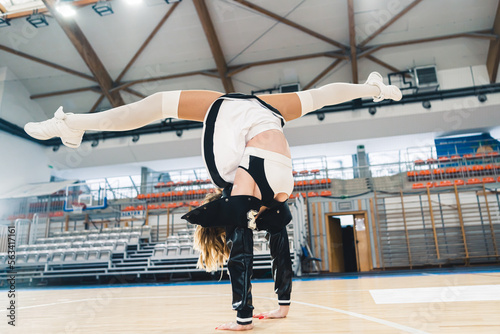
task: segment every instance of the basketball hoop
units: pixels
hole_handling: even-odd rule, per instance
[[[86,209],[86,205],[85,203],[75,202],[73,203],[72,204],[73,212],[76,213],[82,213],[82,211]]]

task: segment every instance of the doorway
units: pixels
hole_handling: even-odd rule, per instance
[[[327,214],[327,234],[329,258],[329,272],[357,272],[368,271],[372,269],[370,258],[369,235],[366,226],[366,212],[351,212],[347,213],[331,213]]]

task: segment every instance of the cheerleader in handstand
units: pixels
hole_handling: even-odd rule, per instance
[[[236,321],[223,324],[216,328],[223,330],[249,330],[253,328],[252,318],[285,318],[290,308],[292,277],[292,267],[286,227],[291,218],[286,201],[293,190],[292,162],[289,147],[282,129],[285,123],[328,105],[333,105],[364,97],[373,97],[376,102],[386,99],[400,100],[402,95],[398,87],[385,85],[380,74],[372,72],[364,84],[333,83],[314,89],[293,93],[254,96],[239,94],[227,94],[211,91],[170,91],[156,93],[137,102],[92,114],[78,114],[64,113],[60,107],[51,120],[25,124],[25,131],[34,138],[45,140],[59,136],[65,146],[79,148],[85,130],[106,131],[125,131],[139,128],[155,121],[171,118],[203,122],[202,151],[207,170],[215,186],[224,190],[219,199],[206,204],[208,210],[194,210],[183,217],[189,221],[200,225],[195,234],[195,246],[200,252],[200,265],[210,271],[221,267],[226,259],[232,288],[232,308],[237,311]],[[253,257],[253,229],[266,230],[269,234],[275,290],[278,300],[278,308],[269,312],[253,315],[251,284]]]

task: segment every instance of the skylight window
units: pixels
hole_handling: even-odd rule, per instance
[[[0,5],[5,9],[7,13],[11,13],[24,11],[38,9],[43,8],[45,7],[42,1],[40,0],[0,0]]]

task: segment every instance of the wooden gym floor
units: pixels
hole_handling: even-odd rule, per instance
[[[255,320],[254,333],[469,333],[500,333],[500,268],[488,268],[453,271],[444,269],[416,272],[337,277],[333,278],[299,279],[294,281],[291,310],[287,318],[278,320]],[[5,289],[0,290],[0,333],[56,334],[65,333],[221,333],[213,328],[224,322],[234,320],[236,314],[231,309],[230,285],[226,282],[216,283],[197,283],[105,286],[66,288],[21,288],[17,290],[15,327],[8,325],[7,308],[10,300]],[[255,313],[273,309],[277,306],[271,281],[258,281],[253,284]]]

